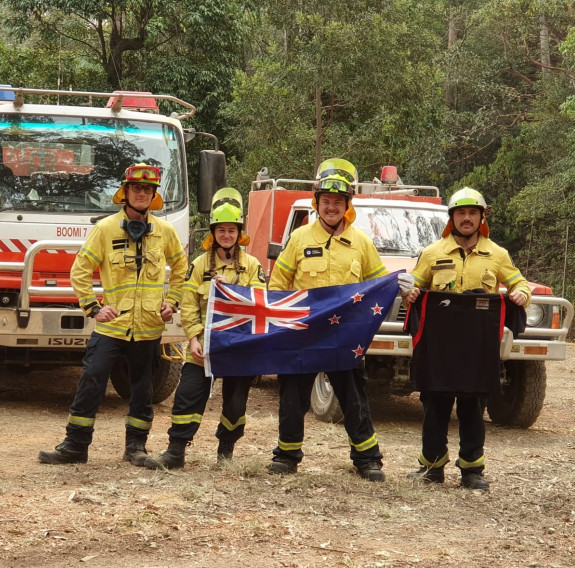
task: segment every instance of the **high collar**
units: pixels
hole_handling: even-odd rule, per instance
[[[216,271],[221,269],[225,270],[228,268],[235,270],[235,262],[227,263],[223,261],[215,252],[215,269]],[[239,253],[238,260],[238,264],[241,268],[247,266],[247,263],[245,257],[246,254],[244,250],[240,248]],[[210,254],[209,252],[204,254]]]
[[[488,238],[480,234],[478,240],[472,252],[480,254],[487,255],[492,254],[493,250],[492,241]],[[453,235],[449,234],[448,236],[443,239],[443,250],[447,255],[459,249],[462,249],[463,247],[457,243]]]
[[[331,235],[331,232],[325,230],[322,225],[318,217],[312,225],[311,230],[314,240],[319,244],[323,245],[327,242]],[[342,237],[348,240],[352,240],[346,235],[349,235],[351,225],[344,220],[346,223],[344,230],[338,235],[334,235],[332,239],[340,240]]]
[[[152,224],[151,225],[151,230],[148,234],[152,234],[156,231],[154,231],[156,224],[157,219],[153,215],[148,212],[145,219],[139,219],[146,223]],[[128,216],[124,208],[123,208],[117,213],[119,214],[127,221],[136,220],[129,217]]]

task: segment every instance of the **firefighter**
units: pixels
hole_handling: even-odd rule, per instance
[[[519,306],[527,306],[532,295],[528,283],[513,263],[507,251],[489,239],[489,229],[486,218],[487,206],[483,195],[472,188],[466,187],[452,194],[448,204],[449,220],[440,239],[423,250],[412,273],[416,285],[406,296],[407,303],[415,303],[423,288],[439,291],[460,293],[473,290],[488,293],[499,293],[499,282],[505,286],[510,300]],[[460,436],[459,457],[456,462],[461,471],[461,486],[472,489],[489,490],[489,483],[483,476],[485,458],[484,453],[485,431],[483,416],[486,404],[486,395],[461,394],[429,390],[420,392],[424,413],[422,432],[422,450],[419,456],[420,469],[408,475],[413,478],[432,483],[442,483],[444,479],[444,467],[449,461],[447,445],[448,426],[452,410],[456,400]],[[473,330],[469,330],[465,346],[467,350],[473,348]]]
[[[203,336],[210,285],[212,280],[249,287],[265,288],[265,276],[262,267],[256,258],[246,253],[241,247],[249,244],[249,238],[243,231],[243,208],[241,195],[234,188],[224,188],[217,191],[213,197],[210,216],[210,232],[201,245],[206,252],[190,266],[183,289],[182,310],[182,325],[190,343],[180,382],[176,390],[172,412],[172,424],[168,431],[169,443],[167,450],[155,458],[148,458],[145,463],[146,467],[153,469],[165,468],[169,469],[182,468],[185,462],[185,448],[190,444],[199,428],[211,390],[212,383],[204,370]],[[245,415],[249,391],[254,376],[241,376],[241,362],[238,362],[238,375],[222,377],[222,411],[215,435],[219,441],[216,458],[220,462],[232,459],[235,444],[244,434],[246,419]]]
[[[269,285],[270,290],[294,290],[353,283],[375,278],[387,274],[374,245],[367,235],[353,226],[355,211],[352,204],[353,189],[358,180],[356,168],[345,159],[331,159],[323,162],[318,169],[314,196],[312,204],[319,217],[311,224],[302,226],[293,232],[289,241],[274,265]],[[378,482],[386,479],[382,470],[382,457],[372,423],[365,388],[366,377],[363,363],[358,368],[328,373],[331,385],[343,411],[344,421],[350,444],[350,457],[362,478]],[[279,374],[280,399],[279,404],[279,437],[269,469],[272,474],[294,474],[303,457],[304,418],[310,407],[310,399],[316,373],[297,375]]]
[[[160,169],[145,163],[139,163],[126,169],[121,185],[113,197],[113,203],[124,206],[120,211],[99,221],[92,230],[78,254],[71,270],[71,282],[85,316],[95,319],[95,328],[88,342],[83,360],[83,370],[68,419],[65,440],[52,451],[39,451],[39,461],[50,464],[87,463],[88,447],[92,441],[96,414],[104,396],[110,373],[118,357],[126,357],[130,378],[130,402],[125,426],[126,440],[124,460],[142,467],[146,458],[146,442],[153,418],[152,396],[154,371],[157,365],[161,336],[167,322],[177,310],[181,299],[181,291],[187,268],[187,260],[174,226],[148,212],[163,209],[163,200],[158,190],[161,180]],[[97,268],[104,292],[101,303],[93,290],[93,275]],[[168,289],[164,292],[166,265],[171,267]]]

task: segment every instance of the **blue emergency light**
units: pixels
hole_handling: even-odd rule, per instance
[[[8,91],[0,90],[0,103],[5,102],[11,102],[15,100],[15,95],[14,91]],[[11,85],[0,84],[0,88],[12,87],[11,86]]]

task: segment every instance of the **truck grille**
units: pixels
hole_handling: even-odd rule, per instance
[[[407,310],[402,303],[401,297],[395,297],[394,303],[391,309],[388,313],[385,319],[386,322],[399,322],[401,323],[405,321]]]
[[[400,307],[397,314],[396,321],[400,322],[404,322],[406,317],[407,311],[406,307],[405,309],[400,303]]]

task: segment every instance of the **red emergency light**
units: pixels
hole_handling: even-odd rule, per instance
[[[148,92],[126,91],[114,91],[114,94],[121,96],[114,97],[110,97],[106,105],[106,108],[112,108],[113,110],[118,111],[122,108],[126,109],[159,114],[159,108],[156,101],[153,97],[153,93]],[[142,95],[150,95],[148,96],[140,96]]]
[[[398,178],[397,167],[393,166],[383,166],[381,172],[381,181],[386,184],[393,184],[393,185],[397,184]]]

